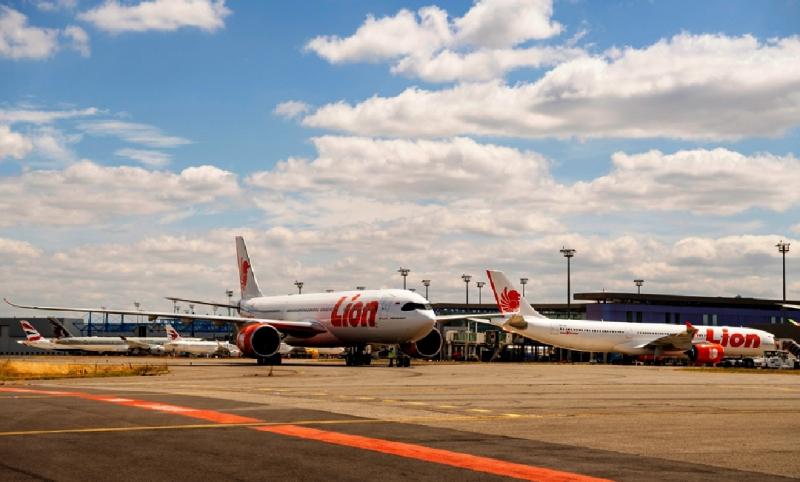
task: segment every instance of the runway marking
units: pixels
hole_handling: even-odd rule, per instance
[[[304,426],[298,423],[285,423],[271,424],[262,420],[209,410],[196,409],[171,404],[69,391],[39,390],[11,387],[0,387],[0,392],[42,394],[77,398],[139,408],[210,421],[212,425],[193,425],[173,426],[66,429],[53,431],[7,432],[0,435],[25,435],[51,433],[87,433],[108,431],[162,430],[182,428],[212,428],[241,426],[264,432],[344,446],[475,471],[525,480],[534,480],[544,482],[597,482],[606,480],[569,472],[522,464],[414,444],[323,430]],[[303,424],[343,424],[350,420],[332,420],[328,421],[307,421]],[[372,419],[359,419],[372,423],[387,421]]]

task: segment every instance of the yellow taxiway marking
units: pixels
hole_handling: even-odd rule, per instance
[[[483,409],[474,408],[472,409],[468,409],[468,411],[482,413],[489,413],[493,410]]]
[[[414,401],[405,401],[401,403],[403,403],[408,405],[421,406],[427,405],[428,404],[424,402]]]
[[[519,414],[513,413],[504,413],[503,416],[511,418],[516,418],[524,416]]]
[[[381,401],[385,403],[395,403],[398,401],[391,399],[382,399]]]
[[[207,424],[187,424],[144,426],[114,427],[102,427],[63,429],[15,431],[0,432],[0,437],[60,434],[72,434],[95,433],[124,432],[174,430],[233,428],[284,425],[344,425],[390,423],[413,423],[459,421],[485,421],[503,419],[507,419],[509,414],[501,415],[471,415],[436,417],[405,417],[393,419],[355,419],[309,420],[270,422],[234,423],[228,424],[213,423]],[[517,418],[543,418],[543,415],[517,415]]]

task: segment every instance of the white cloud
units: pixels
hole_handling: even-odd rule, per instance
[[[777,156],[769,154],[758,154],[747,156],[725,149],[719,148],[712,150],[699,149],[679,151],[673,154],[665,154],[656,150],[634,155],[617,152],[612,157],[614,168],[612,172],[588,182],[577,182],[572,189],[572,197],[580,201],[585,209],[603,209],[631,210],[638,206],[643,206],[638,210],[659,211],[684,211],[698,214],[733,215],[755,207],[781,212],[800,204],[800,192],[796,188],[800,183],[800,161],[792,156]]]
[[[318,36],[307,43],[306,50],[313,51],[331,63],[395,61],[392,72],[436,82],[446,82],[460,80],[485,80],[499,77],[511,70],[523,67],[538,67],[568,58],[575,49],[530,47],[522,49],[511,48],[529,40],[549,38],[561,32],[561,25],[551,21],[552,5],[551,0],[478,0],[465,15],[450,22],[446,11],[434,6],[424,7],[416,13],[403,9],[394,15],[377,19],[370,15],[352,36],[343,38],[336,36]]]
[[[800,222],[799,224],[792,225],[790,229],[792,232],[800,234]]]
[[[561,25],[551,19],[553,12],[551,0],[479,0],[464,16],[454,20],[457,30],[457,39],[461,42],[479,46],[500,48],[509,47],[533,39],[545,39],[559,34],[562,29]]]
[[[524,67],[536,68],[558,64],[569,59],[585,55],[583,49],[556,47],[531,47],[512,49],[482,49],[464,53],[445,49],[430,57],[419,55],[409,55],[397,62],[391,69],[392,73],[415,77],[431,82],[480,81],[485,81],[503,76],[510,71]]]
[[[157,128],[151,125],[112,120],[104,121],[88,121],[80,123],[78,127],[85,132],[93,135],[102,136],[115,136],[129,142],[157,148],[170,148],[191,143],[189,140],[179,137],[165,135]]]
[[[35,154],[51,161],[55,161],[59,163],[64,163],[76,161],[77,157],[69,145],[79,142],[81,135],[66,135],[62,131],[51,126],[42,126],[33,133],[30,138],[33,143]]]
[[[96,28],[115,33],[130,31],[140,32],[149,30],[172,31],[186,27],[190,27],[212,32],[223,28],[225,19],[232,11],[225,6],[225,0],[159,0],[143,1],[134,5],[122,4],[115,0],[109,0],[95,8],[79,14],[78,18],[84,21],[92,23]]]
[[[58,29],[39,28],[27,25],[27,16],[7,6],[0,6],[0,57],[5,57],[13,59],[42,59],[50,57],[58,50]]]
[[[645,48],[610,51],[601,57],[581,57],[561,63],[535,82],[510,86],[499,82],[460,85],[444,90],[407,89],[395,97],[373,97],[352,106],[342,102],[323,106],[303,119],[306,126],[339,130],[362,135],[418,136],[484,135],[528,138],[551,137],[586,137],[714,139],[736,139],[747,136],[776,136],[797,125],[800,116],[800,70],[787,68],[800,56],[800,36],[761,42],[751,36],[736,37],[682,34]]]
[[[159,151],[125,148],[124,148],[115,151],[115,155],[132,159],[146,165],[154,167],[161,167],[167,165],[171,160],[171,155]]]
[[[60,110],[46,111],[48,110],[35,110],[23,108],[13,109],[0,109],[0,122],[11,123],[20,123],[47,124],[59,120],[83,117],[90,117],[98,114],[102,111],[94,107],[82,109]]]
[[[296,118],[303,114],[307,113],[311,108],[309,104],[299,101],[291,100],[278,104],[275,108],[273,112],[276,115],[289,119]]]
[[[55,12],[65,10],[71,10],[77,7],[77,0],[60,0],[48,1],[44,0],[35,2],[36,7],[40,10],[46,12]]]
[[[62,170],[35,170],[25,171],[16,176],[7,176],[0,178],[0,212],[5,213],[0,220],[0,226],[20,226],[29,225],[52,226],[72,226],[102,223],[126,218],[169,214],[199,205],[204,205],[238,196],[240,191],[235,174],[210,166],[201,166],[186,168],[178,174],[164,171],[150,171],[142,168],[125,166],[115,167],[101,166],[88,161],[82,161],[71,165]]]
[[[27,242],[4,238],[0,238],[0,255],[22,256],[32,258],[39,257],[41,254],[41,250]]]
[[[63,34],[69,41],[69,47],[79,52],[84,57],[89,57],[90,53],[89,40],[88,34],[81,28],[77,26],[71,25],[64,28]]]
[[[0,162],[6,157],[13,157],[17,159],[23,159],[33,148],[33,143],[26,137],[19,133],[11,131],[8,125],[0,125]]]

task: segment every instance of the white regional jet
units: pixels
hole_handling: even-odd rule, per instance
[[[11,305],[20,308],[56,311],[89,312],[148,316],[152,320],[158,318],[178,318],[185,322],[198,319],[237,324],[236,344],[244,356],[258,359],[259,364],[279,363],[281,341],[293,346],[310,347],[349,347],[345,358],[348,366],[368,364],[371,359],[365,348],[371,344],[398,344],[405,353],[411,356],[432,357],[439,352],[443,337],[434,326],[436,321],[468,318],[476,315],[450,315],[437,317],[424,297],[410,290],[388,289],[274,296],[265,296],[261,293],[242,237],[236,237],[237,258],[242,299],[237,305],[201,302],[208,305],[237,308],[240,316],[230,316],[179,314],[167,312],[19,305],[6,300]]]
[[[242,352],[234,345],[225,341],[190,340],[183,338],[173,326],[167,324],[165,327],[167,334],[168,340],[163,346],[164,351],[168,353],[186,353],[198,355],[240,356]]]
[[[505,317],[501,320],[494,319],[490,322],[508,331],[558,347],[579,351],[600,352],[615,352],[631,355],[654,357],[688,357],[691,361],[699,364],[720,362],[725,357],[751,357],[763,355],[764,351],[777,349],[774,335],[761,330],[738,327],[722,326],[695,328],[688,322],[686,326],[665,324],[549,319],[540,314],[522,297],[503,272],[487,270],[487,274],[498,306]]]

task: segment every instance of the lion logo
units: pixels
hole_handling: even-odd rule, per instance
[[[518,291],[514,290],[509,291],[508,288],[504,288],[503,292],[500,294],[499,303],[502,312],[516,312],[519,310],[520,302],[521,297]]]
[[[241,264],[240,273],[240,283],[242,292],[244,292],[246,289],[248,274],[250,268],[250,264],[248,260],[244,259]]]

